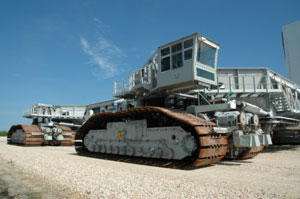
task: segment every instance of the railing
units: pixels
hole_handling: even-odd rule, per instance
[[[32,110],[31,109],[27,109],[23,111],[23,117],[28,117],[32,115]]]
[[[131,87],[131,85],[129,81],[129,80],[124,78],[124,79],[116,81],[113,82],[113,96],[118,96],[116,95],[125,94],[123,93],[128,92]]]
[[[23,112],[23,117],[29,118],[36,117],[42,117],[61,118],[80,118],[84,117],[85,110],[86,110],[85,106],[47,106],[37,105],[33,105],[32,109],[28,109]]]
[[[232,75],[223,75],[219,74],[217,77],[217,83],[219,86],[221,82],[224,87],[223,91],[224,89],[229,91],[230,92],[262,92],[277,91],[281,89],[281,85],[280,84],[276,82],[272,82],[272,80],[266,75],[240,75],[236,76]],[[219,87],[218,87],[218,92],[223,89]]]
[[[138,87],[142,87],[150,84],[151,86],[152,82],[152,71],[151,67],[146,66],[133,72],[129,79],[124,79],[116,81],[113,82],[113,96],[116,96],[124,94],[127,92],[131,91],[133,88]]]
[[[286,80],[278,77],[274,78],[274,76],[262,75],[257,74],[255,75],[251,74],[233,75],[227,75],[219,74],[217,77],[217,83],[219,86],[221,82],[224,88],[218,86],[215,91],[218,93],[222,92],[222,93],[226,92],[241,93],[278,93],[282,96],[279,101],[279,98],[274,98],[274,103],[277,99],[278,107],[283,106],[283,99],[288,107],[283,108],[288,110],[288,108],[293,109],[293,111],[300,111],[300,102],[298,98],[300,94],[296,87]]]

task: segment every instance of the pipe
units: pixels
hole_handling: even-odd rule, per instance
[[[265,111],[261,108],[257,106],[243,101],[244,102],[239,102],[241,101],[237,102],[238,107],[239,107],[247,112],[248,112],[259,115],[269,115],[269,113]]]
[[[79,125],[71,123],[60,122],[59,125],[63,126],[74,127],[78,127],[78,128],[82,126],[80,125]]]

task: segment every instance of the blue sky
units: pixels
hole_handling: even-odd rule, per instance
[[[134,69],[141,67],[158,46],[187,35],[197,32],[221,44],[218,63],[218,67],[268,67],[285,76],[287,75],[281,38],[282,26],[300,19],[300,0],[294,0],[277,1],[271,0],[254,0],[244,1],[220,0],[200,1],[158,0],[114,1],[88,0],[50,1],[42,0],[10,1],[0,0],[0,126],[0,130],[8,130],[12,124],[23,123],[32,123],[29,119],[22,118],[22,112],[37,103],[60,104],[87,104],[112,99],[112,81],[128,77]]]

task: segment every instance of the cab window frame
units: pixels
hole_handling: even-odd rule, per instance
[[[161,70],[159,71],[164,72],[171,70],[171,47],[169,46],[166,47],[160,50],[161,60],[160,59]]]
[[[207,66],[211,68],[215,68],[216,66],[217,48],[214,47],[202,41],[200,41],[197,46],[197,54],[196,61]]]

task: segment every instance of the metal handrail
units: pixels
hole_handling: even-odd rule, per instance
[[[230,92],[234,91],[241,90],[244,92],[251,90],[253,90],[253,92],[261,91],[265,91],[267,92],[277,90],[281,93],[283,94],[287,101],[289,106],[290,107],[296,110],[300,110],[300,100],[296,98],[298,97],[296,96],[300,95],[299,91],[294,87],[290,85],[292,84],[285,79],[283,79],[280,81],[273,82],[271,77],[267,75],[256,75],[250,74],[232,75],[218,74],[217,80],[217,84],[221,83],[225,86],[225,90],[229,90]],[[220,78],[224,78],[228,80],[224,81],[219,81]],[[245,81],[247,77],[247,81],[252,80],[252,82],[250,83],[245,83]],[[257,80],[263,80],[266,82],[257,82]],[[284,88],[288,88],[292,90],[289,92]],[[218,92],[223,89],[218,87]],[[237,78],[239,82],[235,82]],[[297,95],[296,94],[295,94],[297,91]]]
[[[113,82],[113,94],[114,96],[119,94],[126,93],[124,92],[129,91],[130,86],[129,86],[130,84],[128,79],[124,78],[122,80],[118,80]],[[128,82],[126,85],[127,80]]]

